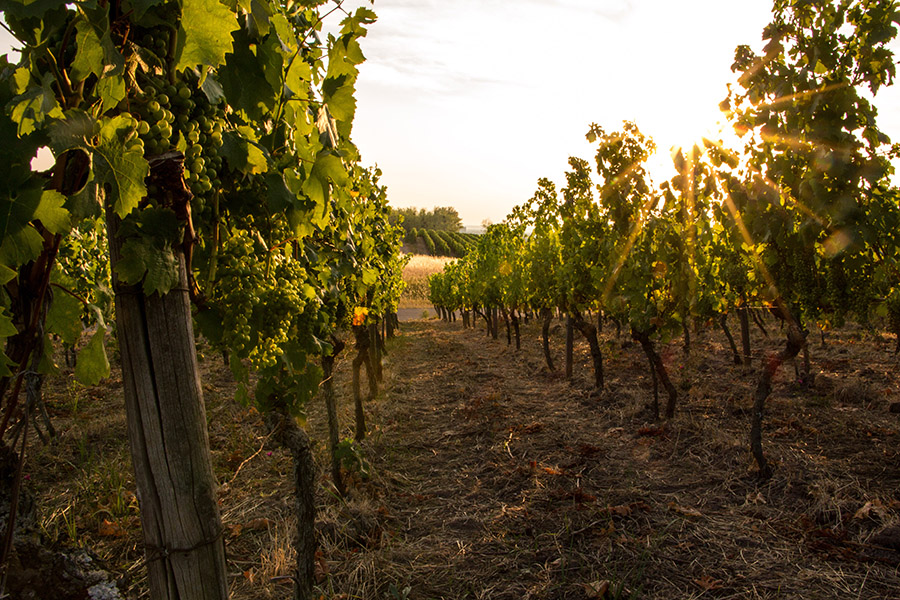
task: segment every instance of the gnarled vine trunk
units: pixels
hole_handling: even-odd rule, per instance
[[[566,379],[571,379],[573,374],[574,346],[574,321],[572,315],[567,315],[565,327],[565,375]]]
[[[595,387],[598,389],[603,389],[604,383],[604,379],[602,358],[596,326],[592,323],[585,320],[581,315],[576,313],[574,320],[574,327],[587,339],[590,349],[595,377]]]
[[[370,349],[371,340],[366,326],[354,326],[356,356],[352,363],[352,389],[354,398],[355,416],[355,439],[359,441],[363,440],[367,433],[361,388],[361,367],[365,367],[370,395],[370,399],[377,397],[378,389],[371,358]]]
[[[542,339],[542,344],[546,365],[551,372],[555,370],[550,350],[549,339],[549,331],[553,316],[552,311],[548,308],[541,309],[542,325],[541,331]]]
[[[746,367],[751,367],[751,361],[750,330],[749,323],[748,308],[744,306],[737,309],[740,326],[741,339],[743,355],[743,365]]]
[[[305,430],[299,426],[294,418],[284,412],[276,410],[268,413],[267,418],[268,426],[274,437],[291,454],[293,466],[292,476],[295,490],[294,513],[297,519],[297,527],[294,540],[294,546],[296,553],[296,571],[294,579],[294,600],[312,600],[315,574],[315,554],[316,548],[315,525],[315,502],[316,468],[309,438]],[[192,597],[186,596],[184,600]]]
[[[514,331],[515,338],[516,342],[516,350],[521,350],[520,331],[519,317],[517,311],[511,311],[511,320]]]
[[[333,336],[331,354],[322,356],[323,380],[321,386],[321,392],[326,407],[329,436],[329,447],[331,458],[331,467],[332,479],[336,489],[342,497],[346,495],[346,491],[341,474],[341,465],[337,453],[337,448],[339,444],[339,427],[333,381],[334,364],[338,355],[346,345],[340,340]]]
[[[790,319],[785,347],[782,351],[765,362],[759,376],[756,389],[754,393],[754,403],[751,418],[751,432],[750,437],[751,451],[759,467],[759,475],[761,479],[769,479],[773,472],[764,455],[762,448],[762,424],[764,415],[765,403],[772,390],[772,381],[778,370],[785,361],[794,359],[806,344],[806,335],[792,319]]]
[[[729,343],[733,356],[733,360],[734,364],[738,365],[742,364],[743,361],[727,323],[727,313],[719,313],[719,323]]]
[[[640,331],[632,327],[632,338],[640,343],[643,350],[659,379],[667,393],[668,397],[666,408],[666,418],[673,418],[677,399],[677,391],[670,379],[664,364],[661,358],[655,349],[655,345],[650,338],[654,330],[646,331]],[[658,400],[656,403],[656,416],[658,419]],[[656,381],[653,386],[657,386]]]

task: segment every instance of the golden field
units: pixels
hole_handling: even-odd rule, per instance
[[[400,308],[416,308],[429,306],[428,297],[428,278],[431,274],[442,271],[445,265],[455,259],[446,257],[437,257],[414,254],[404,269],[403,278],[407,285],[400,301]]]

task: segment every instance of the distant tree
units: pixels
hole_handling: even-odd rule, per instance
[[[461,228],[462,222],[456,209],[449,207],[435,207],[430,211],[413,207],[392,209],[390,221],[395,224],[402,216],[402,225],[407,232],[417,229],[424,229],[457,232]]]

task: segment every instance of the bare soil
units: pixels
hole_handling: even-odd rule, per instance
[[[759,482],[748,450],[749,412],[756,371],[733,365],[722,333],[712,330],[695,336],[689,357],[677,339],[661,351],[681,395],[675,419],[654,421],[648,410],[652,386],[641,349],[607,326],[602,337],[608,385],[595,393],[586,343],[577,343],[575,376],[571,382],[544,366],[536,323],[524,326],[522,350],[462,325],[431,320],[402,323],[402,334],[389,342],[383,392],[367,404],[370,434],[345,464],[351,493],[339,499],[323,468],[319,498],[320,591],[324,598],[396,599],[643,598],[900,598],[900,416],[888,410],[900,397],[898,362],[889,337],[852,328],[830,334],[826,346],[810,338],[815,385],[799,384],[790,365],[779,373],[765,420],[764,447],[776,470],[772,480]],[[128,580],[134,597],[144,596],[139,521],[124,433],[119,380],[86,391],[62,377],[48,388],[48,401],[60,440],[34,450],[29,475],[38,496],[45,536],[58,544],[85,544]],[[233,402],[234,386],[220,358],[210,354],[202,361],[214,464],[218,477],[234,599],[289,598],[291,565],[290,462],[266,437],[258,414]],[[336,376],[344,433],[351,436],[349,355],[342,358]],[[324,408],[314,401],[306,420],[322,464],[326,464]],[[754,331],[755,364],[780,347],[776,327],[768,340]],[[562,337],[557,329],[552,342],[557,363],[561,363]]]

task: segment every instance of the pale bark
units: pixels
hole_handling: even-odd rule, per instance
[[[151,595],[156,600],[225,600],[228,596],[222,525],[216,501],[216,484],[211,465],[204,403],[196,358],[185,262],[182,252],[176,248],[179,276],[178,285],[165,295],[145,295],[140,286],[125,286],[114,277],[117,332],[121,357],[128,433],[141,509],[142,526]],[[120,258],[121,241],[117,236],[119,219],[108,210],[108,224],[112,273]]]

